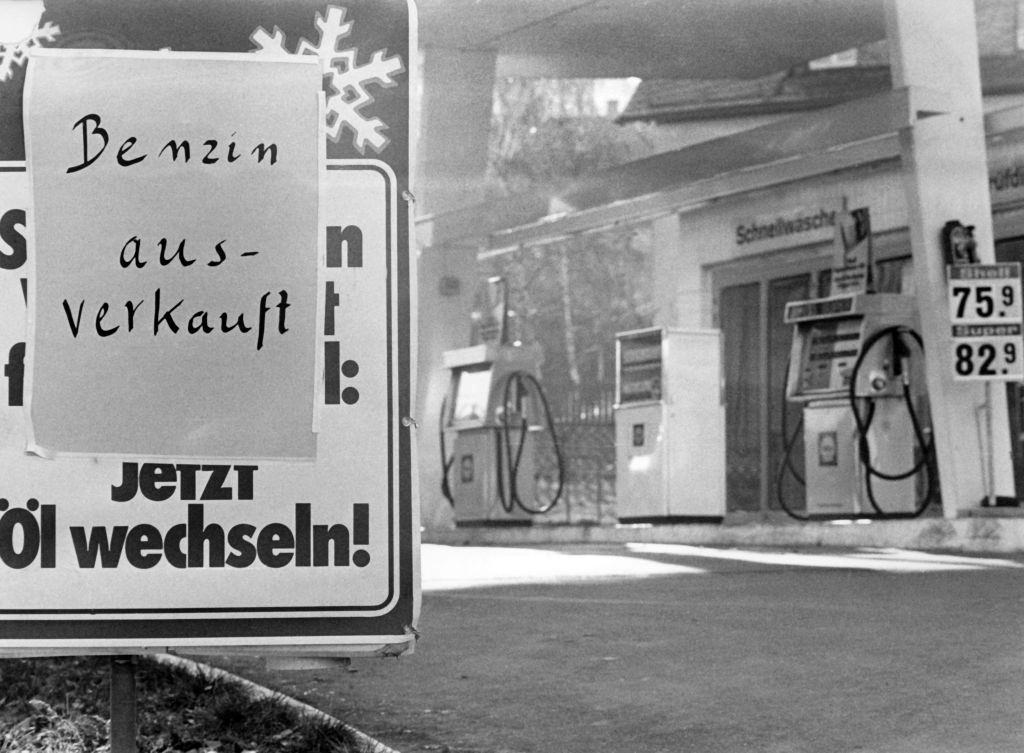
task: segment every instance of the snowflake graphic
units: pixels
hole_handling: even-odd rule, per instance
[[[24,65],[30,49],[35,46],[42,46],[42,42],[53,42],[60,33],[60,27],[49,22],[40,27],[35,28],[30,35],[15,43],[0,43],[0,82],[6,82],[14,76],[14,67]]]
[[[399,56],[385,57],[386,50],[375,51],[370,61],[360,66],[357,62],[358,49],[354,48],[339,50],[339,44],[351,31],[353,23],[345,21],[346,10],[340,7],[330,6],[325,15],[317,13],[316,24],[320,33],[320,44],[314,45],[304,39],[300,40],[295,50],[296,54],[311,54],[319,57],[325,80],[326,98],[326,127],[328,138],[337,143],[345,127],[353,132],[353,145],[363,155],[367,145],[379,154],[390,141],[384,132],[388,127],[378,118],[365,116],[361,111],[375,100],[366,88],[372,83],[386,88],[397,84],[394,77],[405,70]],[[261,27],[250,36],[257,49],[255,53],[275,54],[288,53],[283,32],[276,26],[272,35]]]

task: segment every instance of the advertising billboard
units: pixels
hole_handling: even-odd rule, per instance
[[[411,452],[412,269],[408,252],[409,78],[415,19],[406,2],[197,2],[139,7],[111,0],[86,4],[49,2],[17,61],[0,71],[0,197],[0,344],[6,400],[0,401],[0,648],[8,653],[248,647],[307,655],[399,654],[412,646],[419,606],[417,514]]]

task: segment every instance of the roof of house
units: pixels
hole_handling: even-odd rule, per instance
[[[892,85],[889,66],[878,60],[865,65],[814,70],[806,66],[754,79],[684,80],[651,79],[641,82],[627,106],[617,119],[619,123],[638,121],[662,123],[775,114],[819,109],[890,90]],[[1024,93],[1024,56],[1018,55],[983,56],[980,61],[983,95]]]
[[[645,80],[639,85],[629,103],[617,120],[621,123],[640,121],[668,123],[702,119],[725,118],[782,113],[817,109],[868,96],[891,89],[891,78],[888,66],[874,65],[820,70],[793,70],[749,80],[726,79],[710,80]]]

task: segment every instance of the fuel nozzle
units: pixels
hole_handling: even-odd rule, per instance
[[[909,385],[910,373],[910,368],[909,363],[911,355],[910,349],[901,332],[895,331],[891,334],[892,343],[893,365],[893,377],[901,377],[904,385]]]

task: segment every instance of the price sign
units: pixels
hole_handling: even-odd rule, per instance
[[[947,275],[952,336],[951,353],[954,379],[965,380],[1014,381],[1024,378],[1024,365],[1021,360],[1022,334],[1021,275],[1020,263],[1013,263],[949,266]]]
[[[988,324],[998,322],[1020,322],[1022,318],[1020,274],[1019,262],[994,264],[950,266],[948,278],[950,311],[950,317],[953,324],[964,324],[969,323]]]
[[[960,325],[953,327],[954,377],[961,380],[1021,380],[1024,376],[1021,360],[1021,325],[1015,324],[1002,326]]]

